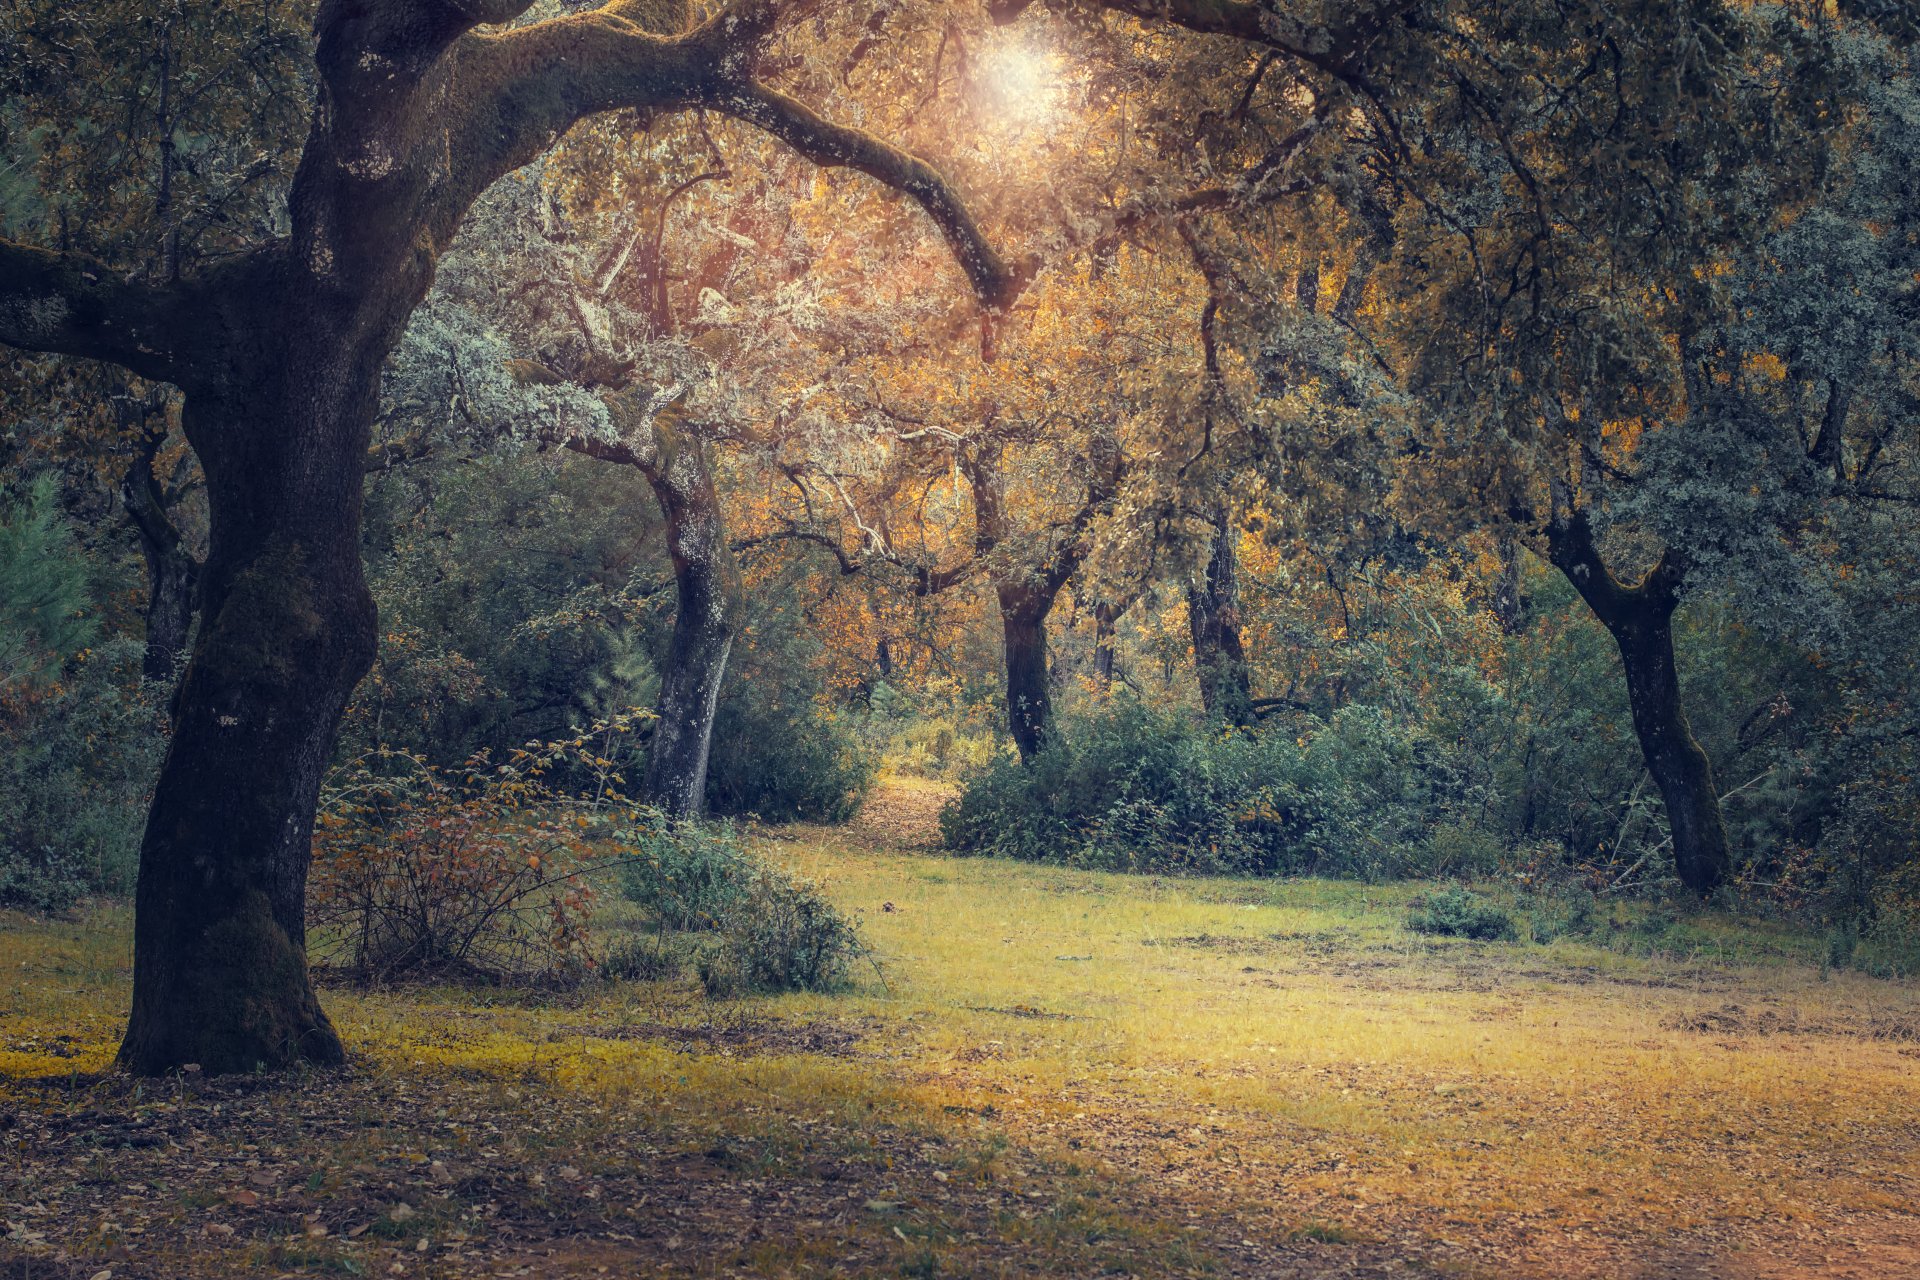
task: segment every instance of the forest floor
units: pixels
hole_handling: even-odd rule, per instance
[[[852,827],[764,832],[765,849],[859,913],[881,967],[848,993],[707,1003],[689,985],[609,983],[560,999],[438,988],[322,993],[355,1058],[349,1070],[300,1078],[127,1080],[105,1072],[127,1005],[131,935],[125,910],[107,907],[66,922],[0,915],[0,1278],[342,1275],[441,1277],[639,1275],[1880,1278],[1920,1274],[1920,990],[1794,960],[1792,940],[1760,923],[1704,914],[1687,922],[1684,948],[1424,939],[1403,927],[1411,886],[1122,877],[929,854],[937,788],[900,781],[884,788]]]

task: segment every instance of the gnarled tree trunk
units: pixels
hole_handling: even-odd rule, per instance
[[[1059,589],[1046,590],[1045,584],[1033,585],[1003,583],[995,586],[1003,630],[1006,700],[1009,728],[1023,762],[1029,762],[1041,751],[1052,717],[1052,702],[1048,676],[1046,621]]]
[[[1224,510],[1214,516],[1214,538],[1203,574],[1188,584],[1188,613],[1191,639],[1203,705],[1210,718],[1235,726],[1247,726],[1255,719],[1249,676],[1240,629],[1237,553],[1233,543],[1234,532]]]
[[[1086,495],[1040,565],[1001,565],[994,574],[994,587],[1002,624],[1008,724],[1023,763],[1030,763],[1044,747],[1053,711],[1047,656],[1046,620],[1062,589],[1092,551],[1086,533],[1094,518],[1110,505],[1127,465],[1114,440],[1103,436],[1094,439]],[[1004,553],[1012,532],[1000,469],[1000,444],[965,453],[959,461],[973,491],[975,515],[975,558],[986,561]]]
[[[263,281],[262,303],[302,316],[292,335],[231,365],[228,381],[189,392],[184,425],[208,476],[212,536],[203,575],[203,622],[179,691],[172,735],[143,838],[137,890],[133,1003],[120,1060],[136,1073],[154,1074],[191,1062],[211,1073],[341,1060],[343,1048],[308,983],[303,900],[317,795],[340,715],[375,652],[375,609],[359,561],[360,477],[386,344],[321,299],[279,295]]]
[[[1711,762],[1693,734],[1681,701],[1671,624],[1684,574],[1677,558],[1670,550],[1639,584],[1628,586],[1613,576],[1600,556],[1585,512],[1554,521],[1549,531],[1550,556],[1616,641],[1625,668],[1631,711],[1646,767],[1661,792],[1669,820],[1677,875],[1688,888],[1704,897],[1726,882],[1732,873],[1731,855]]]
[[[704,815],[707,771],[717,704],[744,602],[737,558],[728,541],[707,443],[687,427],[674,408],[640,408],[640,390],[629,387],[606,401],[623,434],[617,442],[576,435],[562,440],[567,449],[601,460],[634,467],[646,477],[662,512],[676,581],[676,616],[662,677],[643,791],[650,801],[674,818],[696,818]]]
[[[647,472],[665,518],[678,595],[676,617],[660,692],[645,784],[647,797],[674,817],[698,817],[704,813],[707,770],[716,709],[742,607],[739,569],[725,536],[721,510],[704,442],[663,426],[656,432],[661,444],[659,464]]]

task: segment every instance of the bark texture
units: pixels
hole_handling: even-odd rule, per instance
[[[1203,704],[1210,719],[1241,727],[1254,723],[1255,714],[1245,653],[1240,628],[1239,593],[1234,531],[1225,511],[1216,513],[1210,553],[1203,572],[1188,585],[1188,611],[1190,634]]]
[[[742,609],[742,589],[737,561],[726,540],[722,513],[704,441],[662,428],[662,464],[648,474],[666,521],[678,595],[677,610],[659,700],[645,783],[647,797],[672,817],[698,817],[704,814],[708,763],[717,704]]]
[[[1681,701],[1671,624],[1685,572],[1670,550],[1638,584],[1624,585],[1610,572],[1599,553],[1586,513],[1578,512],[1554,522],[1549,531],[1549,555],[1614,638],[1622,658],[1636,733],[1648,771],[1661,793],[1669,819],[1676,872],[1684,885],[1704,898],[1731,878],[1732,859],[1711,761],[1693,734]]]

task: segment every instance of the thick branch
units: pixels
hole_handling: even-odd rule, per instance
[[[179,286],[155,287],[122,279],[103,264],[78,254],[61,254],[0,239],[0,342],[20,349],[105,360],[153,381],[176,382],[188,307],[185,289]]]
[[[1420,0],[1390,0],[1340,28],[1323,28],[1286,16],[1265,5],[1241,0],[1095,0],[1102,7],[1146,20],[1164,21],[1199,33],[1224,35],[1244,40],[1279,52],[1349,83],[1361,83],[1358,64],[1366,48],[1395,17],[1413,8]]]
[[[842,576],[857,575],[865,569],[864,562],[849,555],[837,540],[825,534],[790,525],[787,529],[735,540],[731,545],[732,551],[739,553],[778,542],[791,541],[805,542],[824,548],[836,561]]]
[[[1613,628],[1644,609],[1670,614],[1677,605],[1684,572],[1682,559],[1669,547],[1638,584],[1623,583],[1606,564],[1598,548],[1587,511],[1581,508],[1553,520],[1547,528],[1549,559],[1567,577],[1601,622]]]

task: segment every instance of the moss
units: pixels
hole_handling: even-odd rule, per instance
[[[275,1069],[301,1062],[330,1066],[345,1060],[339,1038],[311,990],[304,952],[275,921],[265,893],[251,889],[201,935],[190,970],[157,1001],[159,1007],[137,1006],[120,1061],[136,1074],[159,1075],[192,1062],[209,1074]]]

